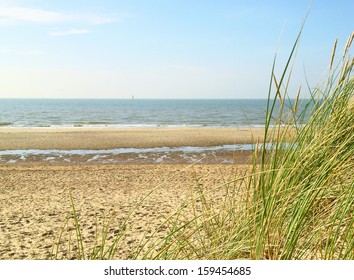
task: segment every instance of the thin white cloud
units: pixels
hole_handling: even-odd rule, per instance
[[[50,35],[55,36],[61,36],[78,35],[87,34],[92,32],[91,30],[85,29],[69,29],[71,30],[63,31],[55,31],[49,32]]]
[[[13,21],[26,21],[38,23],[52,23],[70,21],[70,16],[60,13],[39,9],[28,8],[16,7],[0,7],[0,15],[4,20]]]
[[[35,8],[28,8],[13,6],[0,6],[0,22],[2,25],[20,22],[47,23],[47,24],[62,23],[78,22],[91,24],[95,25],[111,23],[119,19],[111,16],[99,15],[88,14],[72,13],[65,13]]]

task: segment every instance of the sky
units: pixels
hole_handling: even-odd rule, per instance
[[[238,98],[266,98],[274,56],[277,52],[277,73],[281,72],[298,33],[302,22],[311,4],[310,0],[287,1],[275,0],[68,0],[0,0],[0,98],[132,98]],[[354,28],[354,0],[314,0],[302,34],[294,68],[292,84],[289,90],[290,97],[295,96],[299,85],[304,85],[306,78],[313,87],[325,80],[334,41],[338,37],[338,50],[342,49]],[[302,96],[308,95],[305,89]]]

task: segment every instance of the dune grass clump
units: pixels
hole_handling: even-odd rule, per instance
[[[269,90],[264,142],[255,145],[253,162],[246,173],[227,180],[221,186],[205,186],[196,178],[196,194],[164,222],[164,226],[169,225],[169,229],[164,238],[154,239],[154,234],[146,241],[142,241],[136,251],[131,254],[132,258],[145,259],[354,259],[354,103],[354,80],[353,75],[354,59],[348,55],[354,34],[350,36],[342,56],[338,62],[336,56],[336,43],[331,57],[329,78],[324,86],[320,88],[310,89],[311,97],[305,105],[303,111],[299,111],[300,90],[294,103],[288,97],[288,91],[292,64],[300,36],[300,32],[281,76],[278,80],[274,75],[275,63],[272,70]],[[124,235],[124,230],[109,245],[105,238],[109,224],[103,228],[102,240],[96,242],[90,259],[121,258],[116,252]],[[85,258],[79,222],[75,213],[74,203],[71,199],[77,242],[77,258]],[[215,193],[223,193],[222,197],[215,203]],[[276,101],[280,103],[279,111],[274,112]]]
[[[174,238],[161,250],[164,252],[151,257],[171,259],[179,258],[184,259],[354,259],[354,108],[352,101],[354,94],[354,80],[352,76],[354,61],[348,54],[354,33],[349,38],[342,58],[337,67],[333,70],[336,44],[332,55],[329,80],[323,90],[317,88],[311,91],[311,97],[302,113],[298,111],[299,94],[294,104],[289,100],[287,89],[291,74],[290,67],[298,40],[296,41],[282,76],[278,82],[272,70],[272,85],[270,86],[264,142],[256,145],[254,153],[254,163],[249,174],[226,183],[225,187],[236,181],[240,187],[237,194],[238,200],[235,204],[235,195],[226,197],[223,205],[217,207],[206,199],[209,193],[201,191],[205,211],[186,228],[172,228]],[[279,101],[281,105],[279,110],[275,128],[270,125],[275,103]],[[287,124],[281,122],[286,112]],[[273,91],[274,84],[275,99],[270,98]],[[272,139],[271,143],[266,143],[266,139]],[[307,121],[303,123],[306,115]]]

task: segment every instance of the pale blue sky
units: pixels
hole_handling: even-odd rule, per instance
[[[274,0],[266,1],[214,0],[23,0],[0,0],[0,97],[13,98],[35,97],[42,98],[129,98],[133,95],[137,98],[266,98],[273,57],[278,45],[279,70],[284,63],[310,4],[309,0],[288,1]],[[354,29],[354,0],[315,0],[305,27],[297,58],[291,95],[295,95],[297,86],[304,83],[304,70],[312,86],[325,77],[334,40],[338,37],[340,50],[345,45],[347,38]]]

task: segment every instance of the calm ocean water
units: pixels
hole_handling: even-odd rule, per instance
[[[7,127],[96,127],[195,127],[260,127],[264,125],[267,100],[239,100],[235,99],[227,100],[183,100],[179,99],[173,100],[154,100],[148,99],[142,100],[136,99],[132,100],[106,99],[0,99],[0,127]]]

